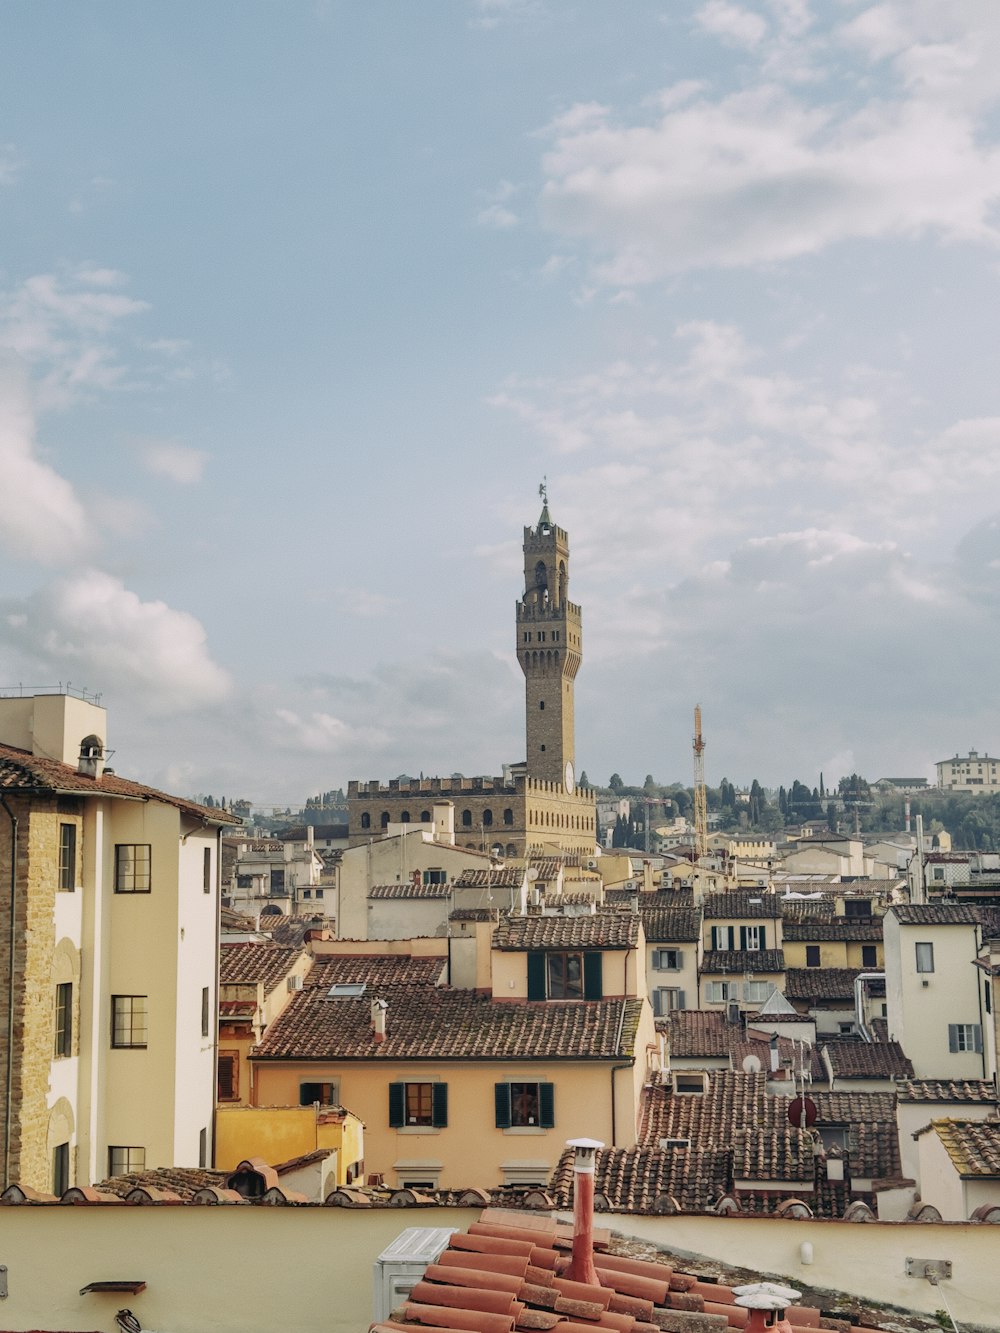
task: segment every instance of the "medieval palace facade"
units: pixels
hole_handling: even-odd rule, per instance
[[[353,846],[381,835],[389,825],[431,823],[434,804],[450,801],[454,807],[455,840],[458,845],[488,851],[498,847],[501,856],[522,856],[545,846],[580,852],[593,850],[596,833],[594,795],[576,784],[574,734],[574,681],[582,659],[582,609],[568,599],[569,541],[566,531],[552,524],[546,499],[537,526],[524,528],[524,592],[516,607],[516,653],[525,677],[526,762],[506,768],[503,777],[431,778],[387,783],[350,781],[348,794],[350,839]]]

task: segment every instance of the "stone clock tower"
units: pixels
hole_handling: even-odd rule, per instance
[[[524,528],[524,594],[516,609],[517,653],[526,681],[527,777],[562,786],[572,795],[576,784],[574,740],[574,681],[582,659],[581,607],[568,600],[569,541],[567,532],[551,523],[545,485],[540,488],[544,504],[536,528]]]

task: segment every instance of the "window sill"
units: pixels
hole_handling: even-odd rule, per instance
[[[407,1125],[395,1127],[396,1133],[413,1136],[432,1135],[440,1134],[442,1126]]]
[[[503,1134],[511,1136],[534,1136],[543,1135],[549,1131],[541,1126],[512,1126],[503,1129]]]

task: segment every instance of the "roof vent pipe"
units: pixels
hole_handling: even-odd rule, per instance
[[[593,1261],[593,1234],[595,1167],[596,1151],[604,1147],[603,1142],[585,1138],[567,1141],[567,1146],[574,1149],[574,1225],[572,1259],[565,1276],[570,1280],[596,1286],[600,1284]]]
[[[371,1024],[374,1042],[381,1045],[386,1039],[386,1021],[387,1001],[376,998],[371,1001]]]
[[[772,1282],[760,1282],[733,1288],[735,1305],[750,1311],[745,1327],[747,1333],[793,1333],[792,1325],[785,1319],[785,1312],[789,1305],[801,1295],[798,1291]]]

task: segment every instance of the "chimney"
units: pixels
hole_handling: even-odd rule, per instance
[[[799,1292],[772,1282],[759,1282],[733,1288],[734,1304],[750,1311],[745,1327],[745,1333],[793,1333],[792,1325],[784,1317],[786,1310],[791,1303],[799,1298]]]
[[[436,841],[447,843],[451,845],[455,845],[455,810],[453,802],[446,800],[434,802],[433,809],[433,835]]]
[[[386,1039],[386,1020],[387,1002],[377,998],[371,1001],[371,1025],[375,1044],[382,1044]]]
[[[567,1279],[596,1286],[600,1284],[593,1261],[593,1234],[595,1167],[596,1151],[604,1147],[602,1142],[586,1138],[567,1141],[567,1146],[574,1149],[574,1226],[572,1256],[570,1265],[565,1275]]]
[[[105,751],[101,739],[95,735],[89,735],[81,741],[78,763],[78,773],[98,779],[103,775],[105,760]]]

